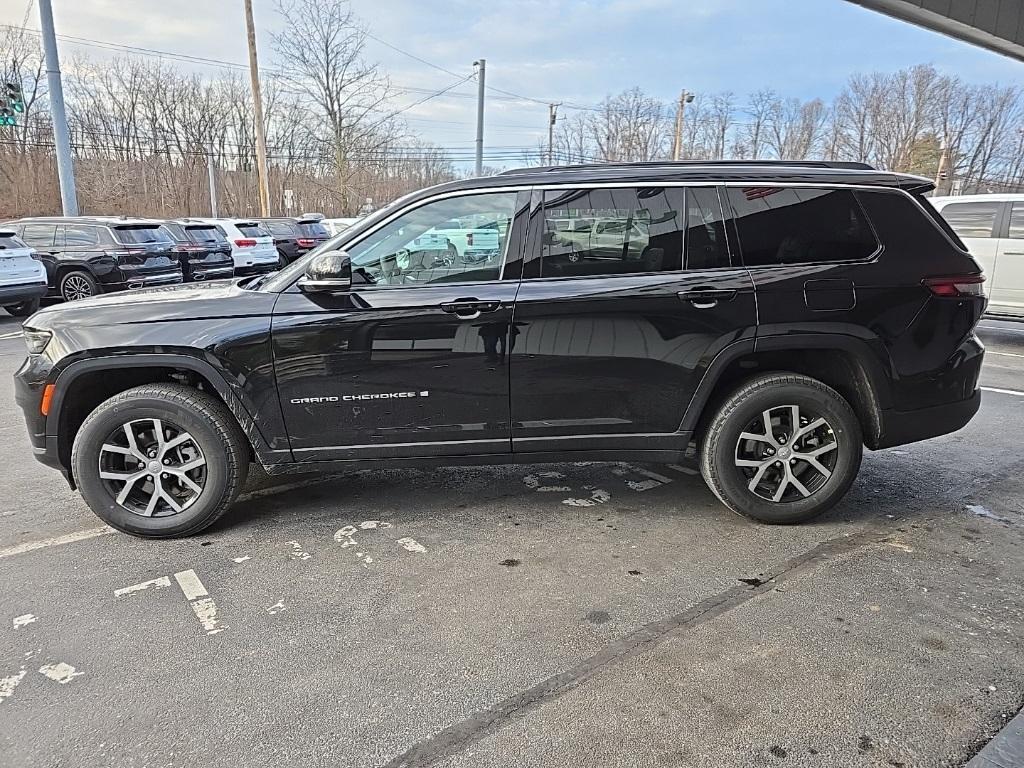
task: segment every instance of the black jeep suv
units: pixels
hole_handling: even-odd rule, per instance
[[[680,461],[696,454],[705,481],[728,508],[768,523],[804,521],[838,503],[857,475],[863,448],[880,449],[957,430],[977,412],[983,348],[973,331],[985,307],[980,268],[922,195],[933,187],[926,179],[841,163],[795,163],[617,165],[532,169],[451,183],[414,193],[369,217],[278,273],[224,283],[131,292],[42,310],[24,324],[30,354],[15,378],[36,456],[65,475],[102,519],[124,532],[155,537],[192,534],[208,526],[230,506],[254,460],[270,474],[346,468],[579,460]],[[501,241],[496,257],[467,265],[423,257],[435,244],[434,228],[449,220],[495,223]]]
[[[88,298],[98,294],[134,288],[182,283],[183,278],[179,257],[174,251],[174,242],[159,221],[121,217],[41,217],[22,219],[8,223],[25,242],[36,250],[36,256],[45,266],[50,291],[66,301]]]

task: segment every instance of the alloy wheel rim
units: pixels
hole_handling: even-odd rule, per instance
[[[788,503],[810,497],[826,485],[832,476],[837,462],[839,443],[833,428],[824,417],[809,411],[802,411],[798,405],[782,405],[769,408],[748,423],[736,442],[734,461],[751,493],[765,500],[777,503]]]
[[[77,300],[89,297],[92,293],[91,288],[88,282],[85,278],[73,275],[65,279],[63,292],[65,299],[70,301]]]
[[[146,517],[165,517],[183,512],[198,500],[205,488],[207,480],[207,462],[200,446],[191,434],[173,423],[159,419],[149,418],[130,421],[112,431],[100,448],[98,466],[100,480],[119,506],[134,514]]]

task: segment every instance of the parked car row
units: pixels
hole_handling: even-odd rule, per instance
[[[326,241],[331,235],[316,217],[256,219],[220,218],[186,218],[171,220],[95,216],[91,217],[30,217],[0,224],[0,305],[16,316],[28,316],[38,310],[40,299],[48,295],[70,301],[119,290],[244,276],[276,271]]]

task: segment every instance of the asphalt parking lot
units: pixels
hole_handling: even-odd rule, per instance
[[[987,354],[983,408],[968,428],[945,438],[866,455],[859,480],[843,504],[818,522],[798,527],[768,527],[725,511],[688,466],[599,464],[350,473],[319,481],[290,477],[282,488],[258,484],[217,527],[191,540],[148,542],[108,532],[58,476],[32,460],[10,381],[24,354],[16,320],[3,318],[0,335],[0,766],[566,766],[960,766],[1024,705],[1024,455],[1024,324],[983,322]]]

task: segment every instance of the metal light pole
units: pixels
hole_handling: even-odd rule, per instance
[[[263,116],[263,111],[259,78],[255,31],[252,7],[252,0],[244,0],[249,58],[249,64],[254,105],[254,114],[260,211],[263,218],[269,216],[269,184]]]
[[[693,94],[684,89],[680,94],[675,123],[675,135],[673,149],[673,161],[680,161],[682,138],[682,134],[685,108],[685,104],[690,103],[695,99]]]
[[[70,148],[69,134],[67,122],[51,4],[50,0],[39,0],[42,39],[44,50],[49,97],[63,212],[64,216],[78,216],[79,212],[75,184],[73,164]]]
[[[477,115],[476,149],[475,170],[477,176],[482,176],[483,158],[484,103],[485,93],[485,68],[486,64],[485,59],[480,59],[473,64],[478,68],[478,92]]]
[[[218,211],[216,189],[215,167],[213,149],[213,144],[210,142],[207,149],[207,164],[211,213],[211,217],[218,218]]]

